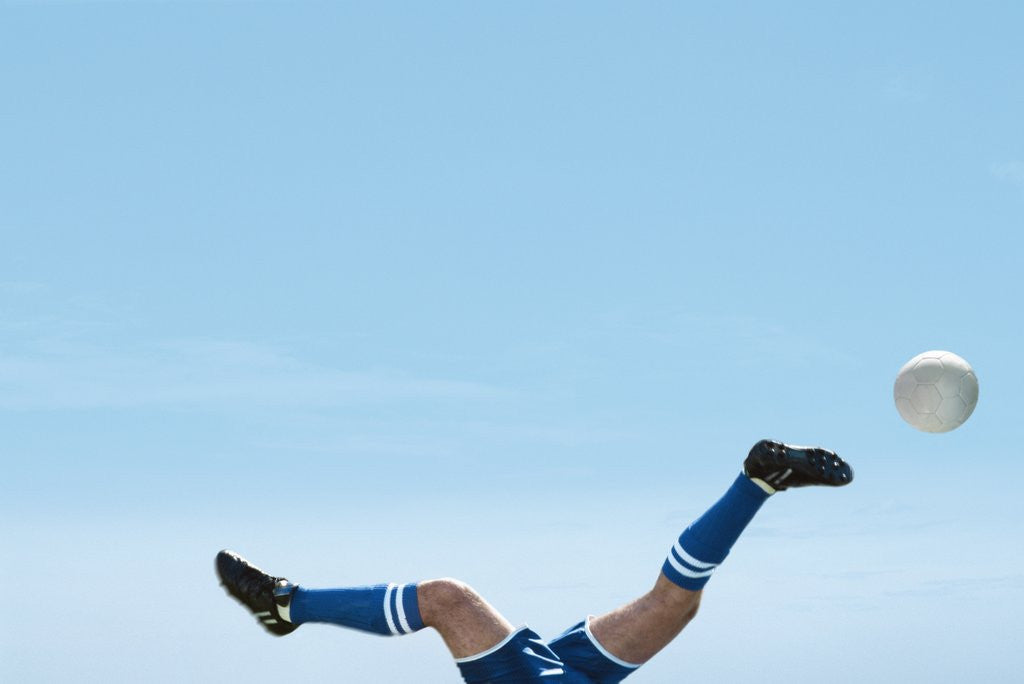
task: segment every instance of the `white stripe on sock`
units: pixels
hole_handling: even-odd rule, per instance
[[[396,591],[396,606],[399,623],[403,633],[408,634],[413,632],[407,620],[404,607],[403,596],[407,584],[402,584]]]
[[[713,568],[717,567],[718,563],[709,563],[698,560],[686,552],[682,547],[679,541],[677,541],[673,548],[682,560],[696,568],[701,569]]]
[[[397,629],[391,614],[390,601],[391,596],[397,586],[393,583],[389,583],[384,598],[383,607],[387,624],[388,627],[393,635],[399,635],[400,633]]]
[[[670,553],[667,558],[667,559],[674,569],[682,575],[691,578],[699,578],[708,577],[713,573],[715,568],[712,568],[703,572],[695,572],[684,566]]]

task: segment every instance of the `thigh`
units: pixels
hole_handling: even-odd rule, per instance
[[[644,663],[674,639],[695,615],[700,602],[701,592],[689,591],[674,585],[661,574],[653,589],[642,597],[613,611],[593,619],[590,624],[591,634],[602,647],[617,657],[629,662]]]
[[[509,636],[513,631],[512,625],[481,596],[466,583],[451,578],[423,581],[418,586],[419,609],[424,624],[438,630],[453,656],[457,659],[478,654],[491,648]]]

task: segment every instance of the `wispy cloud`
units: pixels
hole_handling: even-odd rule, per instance
[[[721,355],[736,363],[753,366],[765,363],[803,363],[810,359],[824,359],[831,362],[848,364],[856,362],[848,353],[824,339],[815,337],[806,330],[795,331],[767,318],[738,315],[697,313],[679,309],[607,312],[602,319],[600,332],[613,335],[628,334],[629,338],[643,340],[662,346],[700,349],[704,352]]]
[[[205,408],[262,405],[325,406],[371,402],[417,400],[489,400],[508,395],[507,390],[477,382],[416,376],[396,370],[345,370],[308,363],[273,348],[241,342],[213,340],[186,340],[166,342],[120,354],[86,349],[64,349],[32,354],[0,355],[0,409],[77,409],[158,406]]]
[[[1024,161],[1016,160],[992,164],[989,170],[995,178],[1001,181],[1009,183],[1018,187],[1024,189]]]
[[[19,280],[13,281],[7,281],[0,281],[0,294],[10,294],[17,295],[37,292],[46,288],[41,282]]]
[[[912,586],[896,588],[885,591],[884,595],[894,598],[923,597],[946,597],[959,596],[965,598],[979,598],[983,596],[995,596],[1004,600],[1008,595],[1024,593],[1024,575],[1018,574],[983,576],[961,576],[918,581]]]

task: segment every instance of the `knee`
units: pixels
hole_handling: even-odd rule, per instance
[[[697,614],[701,601],[702,591],[692,591],[683,589],[661,578],[651,593],[651,594],[657,604],[666,612],[678,617],[684,625],[693,620]]]
[[[480,603],[480,597],[474,589],[464,582],[451,578],[442,578],[421,582],[417,590],[422,613],[423,608],[427,608],[427,614],[449,614],[463,608]]]
[[[683,617],[686,623],[688,623],[694,619],[698,612],[700,604],[700,593],[698,592],[693,598],[691,604],[683,608]]]
[[[700,592],[687,592],[687,594],[682,596],[676,595],[669,597],[662,597],[661,604],[664,610],[676,616],[679,621],[684,625],[692,621],[696,616],[699,610],[701,594]]]

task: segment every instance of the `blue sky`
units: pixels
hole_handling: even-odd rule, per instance
[[[1017,4],[791,3],[769,9],[736,4],[691,9],[674,3],[483,3],[0,2],[0,510],[10,618],[0,628],[3,669],[16,681],[211,681],[234,675],[260,681],[456,681],[454,667],[433,633],[394,642],[323,627],[272,642],[220,593],[211,571],[214,552],[232,546],[270,569],[314,586],[458,576],[472,583],[512,620],[552,636],[584,615],[608,610],[647,589],[677,533],[727,486],[751,443],[764,436],[833,447],[856,466],[857,483],[841,491],[796,491],[770,501],[709,587],[701,617],[634,681],[814,681],[846,659],[833,681],[1013,681],[1024,598],[1020,317],[1024,252],[1024,76]],[[973,363],[981,384],[980,405],[966,426],[942,436],[915,432],[901,422],[890,398],[894,374],[907,359],[926,349],[951,349]]]

